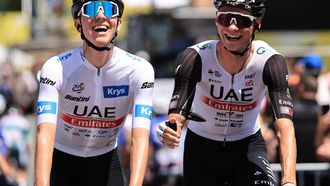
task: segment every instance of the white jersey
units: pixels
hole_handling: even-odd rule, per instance
[[[38,124],[48,122],[56,124],[56,129],[55,148],[67,153],[83,157],[87,157],[99,155],[106,153],[117,147],[117,142],[118,132],[125,122],[126,117],[131,110],[133,118],[132,127],[141,127],[149,130],[152,114],[152,94],[154,82],[154,71],[152,65],[145,60],[115,47],[112,58],[101,68],[97,68],[87,61],[82,52],[82,47],[80,47],[49,59],[44,65],[41,71],[40,80],[40,88],[38,100]]]
[[[194,92],[194,96],[191,107],[191,111],[198,114],[208,121],[204,122],[189,121],[189,129],[201,136],[218,141],[235,141],[249,136],[256,133],[260,129],[259,116],[259,112],[262,101],[268,90],[272,91],[270,95],[275,112],[275,118],[288,117],[292,116],[292,105],[287,87],[287,74],[284,60],[275,60],[280,54],[263,41],[253,41],[252,43],[254,50],[251,59],[241,71],[235,74],[230,74],[223,68],[218,60],[216,52],[216,46],[218,41],[206,41],[190,47],[186,50],[181,58],[181,64],[178,68],[175,88],[170,106],[170,112],[180,113],[189,110],[189,104],[190,95]],[[196,87],[194,91],[191,87]]]

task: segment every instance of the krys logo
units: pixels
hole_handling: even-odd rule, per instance
[[[112,98],[124,96],[128,96],[129,90],[129,86],[127,85],[122,85],[118,86],[107,86],[103,87],[104,98]]]
[[[38,115],[43,114],[56,114],[57,106],[58,105],[54,102],[44,101],[39,101],[37,104],[37,109]]]

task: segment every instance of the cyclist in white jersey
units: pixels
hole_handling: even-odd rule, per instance
[[[40,76],[40,88],[38,100],[38,125],[35,162],[36,185],[69,186],[122,186],[127,184],[122,171],[117,149],[117,138],[128,114],[132,110],[133,122],[132,127],[131,160],[129,185],[135,186],[142,185],[147,163],[150,125],[152,113],[152,94],[154,82],[154,71],[152,65],[145,60],[120,49],[114,46],[114,40],[120,28],[124,5],[122,0],[96,1],[81,0],[73,0],[72,13],[77,29],[80,33],[83,41],[82,46],[66,52],[51,58],[43,65]]]
[[[295,165],[296,161],[296,143],[292,118],[292,106],[290,94],[288,90],[288,73],[285,58],[263,41],[254,41],[254,33],[260,29],[261,21],[265,11],[264,0],[215,0],[214,4],[217,10],[215,21],[220,39],[219,40],[205,41],[187,48],[180,56],[179,64],[176,70],[175,85],[169,108],[168,122],[160,123],[158,133],[159,138],[166,147],[173,148],[178,146],[181,130],[192,112],[199,114],[205,122],[190,121],[185,139],[184,156],[184,184],[188,186],[201,185],[214,186],[218,185],[245,186],[267,185],[272,186],[277,185],[277,181],[274,176],[267,159],[266,146],[260,131],[259,112],[262,100],[267,92],[272,103],[277,134],[280,146],[280,155],[282,167],[281,185],[289,186],[296,185]]]

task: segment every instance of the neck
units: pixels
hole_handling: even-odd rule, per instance
[[[100,68],[104,66],[109,60],[112,56],[113,55],[114,47],[113,47],[109,50],[99,51],[92,48],[88,46],[86,42],[84,42],[83,46],[83,50],[84,56],[88,61],[90,63],[94,66],[98,68]]]
[[[251,56],[250,54],[253,53],[252,48],[253,47],[249,47],[249,49],[242,55],[235,55],[231,52],[225,49],[225,47],[219,41],[217,49],[217,56],[220,64],[228,73],[233,74],[239,73],[242,69],[243,70]]]

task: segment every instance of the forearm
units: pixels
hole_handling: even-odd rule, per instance
[[[52,160],[52,157],[54,145],[54,135],[50,133],[48,129],[47,130],[45,126],[40,127],[39,125],[36,142],[35,157],[35,180],[36,186],[48,186],[50,183],[50,176]]]
[[[137,128],[139,129],[133,129],[131,144],[130,171],[130,180],[129,185],[132,186],[142,186],[147,166],[148,158],[149,138],[149,130],[141,128]]]
[[[279,151],[282,170],[282,178],[281,183],[283,184],[288,182],[292,183],[296,183],[296,152],[297,154],[296,146],[296,142],[294,128],[292,121],[287,119],[278,119],[276,122],[277,135],[279,142]]]

